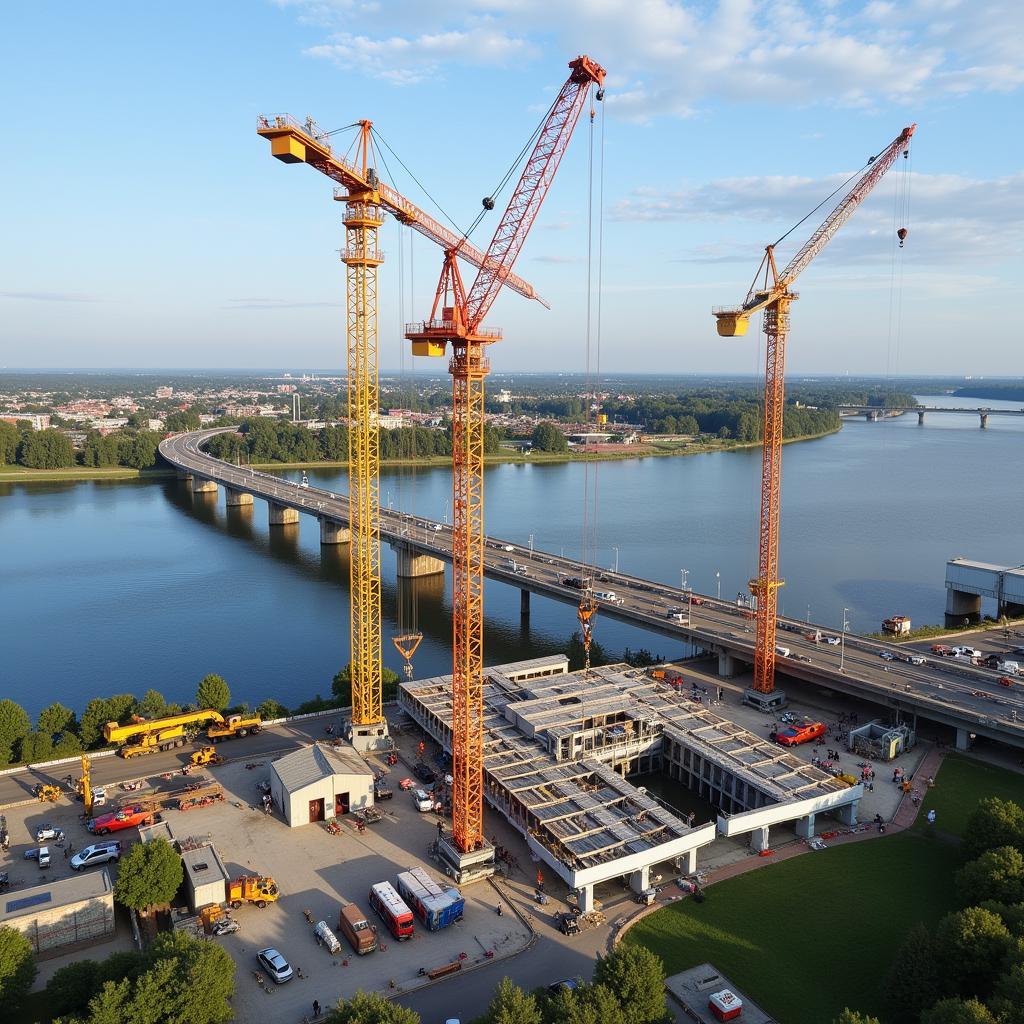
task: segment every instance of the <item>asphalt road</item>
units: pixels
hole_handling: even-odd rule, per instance
[[[927,654],[924,665],[911,665],[905,660],[909,648],[847,633],[843,645],[814,641],[816,625],[785,618],[779,620],[778,644],[789,649],[792,656],[777,659],[778,672],[912,711],[951,725],[963,726],[1024,747],[1024,701],[1018,688],[1000,687],[998,672]],[[613,595],[599,599],[602,613],[678,639],[732,652],[748,664],[753,662],[754,626],[748,610],[734,603],[607,570],[595,582],[595,593]],[[347,496],[227,463],[202,452],[201,445],[225,427],[175,436],[162,442],[159,450],[175,466],[317,517],[348,524]],[[547,552],[526,549],[490,536],[485,542],[485,571],[488,577],[576,606],[581,592],[564,581],[585,574],[579,563]],[[380,538],[450,562],[452,537],[451,526],[389,509],[380,509]],[[671,619],[672,614],[683,614],[682,624]],[[834,635],[822,627],[822,637]]]

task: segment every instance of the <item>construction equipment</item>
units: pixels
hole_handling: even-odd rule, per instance
[[[490,367],[484,349],[501,338],[501,332],[481,326],[501,288],[511,280],[511,272],[545,196],[580,115],[594,86],[598,100],[603,98],[604,68],[582,55],[570,63],[571,73],[538,131],[535,143],[470,290],[465,291],[457,262],[467,243],[459,240],[447,249],[429,320],[407,325],[406,336],[412,343],[413,354],[441,357],[451,345],[449,370],[453,379],[452,447],[453,451],[453,760],[454,794],[453,833],[456,846],[465,854],[484,845],[483,814],[483,600],[484,529],[483,525],[484,381]],[[495,207],[490,195],[483,200],[484,210]]]
[[[194,766],[211,765],[217,765],[223,763],[224,759],[216,750],[214,746],[207,745],[192,753],[190,757],[190,764]]]
[[[766,337],[765,391],[764,395],[758,576],[748,584],[756,600],[756,637],[753,693],[747,695],[766,708],[772,706],[776,653],[777,593],[783,582],[778,575],[778,556],[784,399],[784,365],[790,306],[799,296],[790,289],[799,275],[822,250],[897,159],[901,150],[906,158],[916,125],[909,125],[882,152],[870,158],[859,178],[781,272],[777,270],[774,253],[777,242],[767,246],[760,266],[742,306],[713,309],[720,337],[745,336],[751,316],[763,310],[763,330]]]
[[[244,875],[227,883],[227,901],[233,909],[237,909],[245,902],[254,903],[258,908],[263,909],[270,903],[276,902],[280,896],[280,892],[273,878],[264,876],[252,875]]]
[[[252,716],[232,715],[226,718],[216,710],[206,709],[153,719],[147,719],[134,715],[131,721],[124,725],[109,721],[104,727],[104,738],[109,743],[123,743],[117,754],[129,758],[152,752],[168,750],[186,745],[188,732],[208,722],[207,737],[214,743],[230,737],[242,737],[260,732],[262,727],[261,718],[257,715]]]
[[[40,802],[55,802],[61,795],[62,791],[60,787],[56,785],[46,784],[41,783],[36,785],[35,790],[35,794]]]
[[[84,804],[86,816],[91,817],[94,803],[91,782],[91,761],[87,754],[81,753],[81,764],[82,774],[76,783],[76,791],[81,795]]]
[[[270,140],[272,156],[286,163],[305,162],[338,183],[334,198],[346,203],[344,223],[347,237],[340,255],[346,266],[349,449],[348,453],[350,537],[350,647],[353,737],[377,733],[384,724],[381,690],[381,623],[380,596],[377,275],[384,258],[376,239],[385,211],[447,250],[460,247],[460,257],[479,267],[486,257],[377,177],[371,120],[359,120],[355,142],[345,156],[334,151],[325,134],[310,117],[301,126],[287,114],[258,119],[258,134]],[[510,278],[505,284],[529,298],[536,298],[533,288],[520,278]]]

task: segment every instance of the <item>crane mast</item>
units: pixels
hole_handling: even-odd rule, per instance
[[[271,142],[271,155],[285,163],[306,163],[339,184],[333,198],[345,204],[345,242],[340,257],[346,268],[346,337],[349,495],[350,499],[350,649],[352,705],[352,743],[363,750],[385,744],[387,728],[382,709],[379,505],[379,423],[377,278],[384,257],[378,245],[378,233],[386,212],[448,250],[458,248],[461,259],[482,268],[488,258],[396,191],[379,180],[372,159],[372,121],[358,121],[354,155],[339,155],[311,119],[301,125],[287,114],[258,118],[257,132]],[[495,262],[493,270],[507,286],[527,298],[540,300],[532,286]]]
[[[483,820],[483,699],[484,413],[485,379],[490,367],[484,348],[500,339],[501,331],[483,329],[482,323],[502,287],[512,279],[512,268],[546,195],[593,85],[601,99],[605,70],[584,55],[569,63],[571,72],[540,129],[532,151],[468,293],[464,287],[456,258],[462,254],[463,241],[447,250],[429,321],[407,325],[406,332],[414,355],[443,356],[451,345],[449,369],[453,379],[452,447],[453,451],[453,838],[458,854],[465,855],[486,848]],[[484,199],[485,208],[493,208],[493,198]]]
[[[766,340],[764,403],[762,426],[762,453],[758,575],[748,583],[756,602],[756,630],[753,690],[747,698],[767,709],[781,702],[781,696],[775,693],[776,638],[778,591],[784,584],[778,573],[778,557],[781,496],[783,423],[785,395],[785,352],[789,329],[791,305],[799,296],[790,289],[800,273],[812,262],[895,162],[901,150],[905,157],[916,125],[910,125],[879,154],[869,160],[867,169],[779,274],[774,257],[775,244],[767,246],[762,263],[742,307],[714,309],[719,335],[728,337],[745,335],[752,315],[763,310],[763,330]]]

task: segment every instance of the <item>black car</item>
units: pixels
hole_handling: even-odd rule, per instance
[[[384,780],[377,780],[374,785],[374,794],[375,800],[380,801],[392,799],[394,794],[392,789]]]
[[[420,761],[415,764],[413,768],[413,773],[416,778],[426,783],[434,783],[436,776],[432,768],[424,762]]]
[[[562,579],[562,583],[564,586],[576,589],[583,589],[584,585],[584,581],[578,577],[566,577]]]

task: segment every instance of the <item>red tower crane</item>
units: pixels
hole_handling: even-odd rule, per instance
[[[570,62],[571,73],[548,113],[469,292],[464,287],[457,262],[462,243],[447,250],[429,321],[407,325],[406,332],[414,355],[443,356],[451,345],[449,371],[453,378],[453,830],[455,844],[462,855],[483,849],[483,630],[484,494],[483,481],[485,377],[490,370],[484,347],[501,339],[501,331],[483,328],[483,322],[512,269],[543,202],[592,87],[597,87],[597,99],[603,98],[604,69],[585,55]],[[487,197],[483,207],[493,209],[493,198]]]
[[[775,243],[766,247],[765,255],[742,306],[714,310],[719,336],[744,336],[754,313],[764,310],[763,329],[766,336],[766,358],[762,453],[762,469],[758,576],[749,583],[757,604],[754,679],[752,699],[766,707],[773,705],[778,589],[784,584],[778,575],[778,558],[783,430],[785,349],[789,326],[789,308],[799,295],[790,290],[797,277],[823,249],[890,168],[902,150],[906,157],[916,125],[909,125],[882,152],[869,159],[866,169],[780,274],[774,259]],[[899,237],[901,247],[906,233]]]

